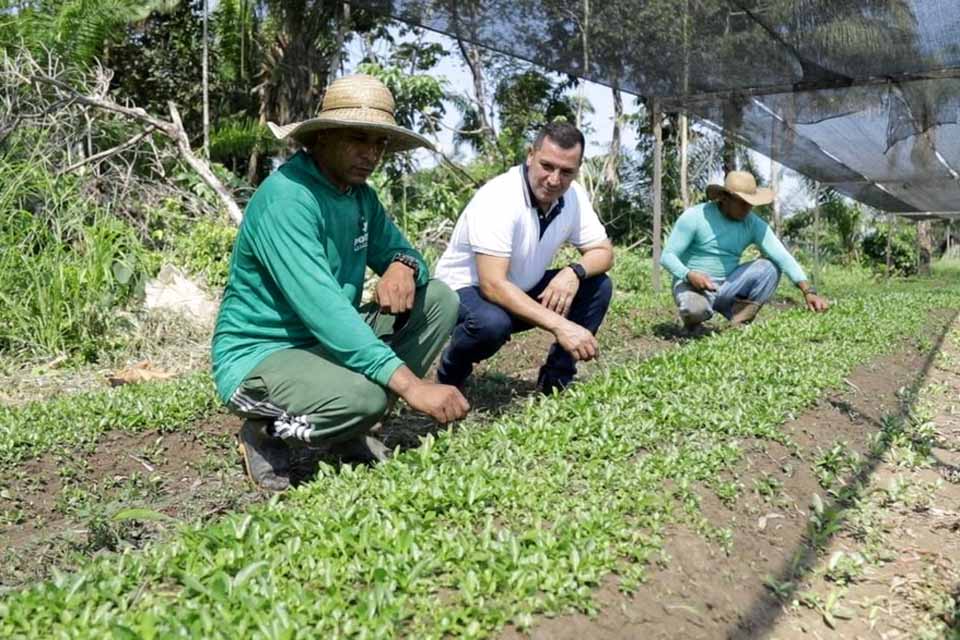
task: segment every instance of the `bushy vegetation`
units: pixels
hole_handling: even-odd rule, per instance
[[[80,180],[52,176],[42,164],[12,158],[0,154],[0,210],[5,212],[0,218],[0,243],[5,248],[0,254],[0,352],[20,357],[74,353],[85,359],[93,359],[104,346],[104,338],[112,335],[117,320],[116,309],[127,303],[142,283],[146,251],[132,228],[108,212],[84,192]]]
[[[892,272],[901,275],[911,275],[917,272],[918,264],[916,242],[916,232],[912,227],[892,228],[888,225],[875,228],[864,237],[862,243],[864,257],[877,271],[886,269],[887,246],[889,237],[890,267]]]

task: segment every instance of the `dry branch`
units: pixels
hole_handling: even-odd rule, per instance
[[[80,160],[58,171],[58,175],[63,175],[79,168],[85,165],[97,162],[119,153],[135,145],[154,132],[157,129],[151,125],[147,127],[144,131],[131,138],[125,142],[112,148]]]
[[[174,142],[184,160],[217,195],[227,210],[232,220],[238,224],[242,221],[242,211],[231,194],[210,168],[209,164],[194,154],[174,103],[170,103],[172,123],[151,115],[141,108],[122,106],[106,96],[102,98],[91,95],[83,95],[67,84],[53,77],[36,73],[30,77],[31,82],[46,84],[70,95],[75,102],[99,109],[116,113],[146,124],[153,130],[160,131]]]

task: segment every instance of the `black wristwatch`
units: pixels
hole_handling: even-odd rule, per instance
[[[398,262],[410,268],[414,271],[413,276],[415,280],[419,273],[420,265],[419,261],[409,254],[398,252],[394,256],[391,262]]]
[[[818,294],[816,288],[812,286],[808,286],[806,290],[802,292],[804,296],[811,294],[816,295]]]
[[[576,275],[579,281],[584,281],[587,277],[587,273],[585,269],[582,264],[578,263],[572,263],[567,266],[571,268]]]

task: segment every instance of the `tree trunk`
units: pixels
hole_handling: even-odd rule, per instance
[[[723,116],[724,142],[722,152],[723,172],[727,173],[738,169],[735,136],[739,129],[742,123],[742,118],[741,107],[738,100],[733,98],[724,103]]]
[[[610,145],[606,162],[604,168],[604,180],[612,190],[616,190],[619,185],[619,170],[621,155],[621,123],[623,116],[623,103],[622,94],[616,81],[612,89],[614,113],[614,119]]]
[[[328,84],[335,80],[339,73],[342,64],[346,27],[349,20],[350,5],[346,3],[342,3],[337,5],[335,18],[336,22],[336,26],[335,47],[331,61],[327,81]]]
[[[583,77],[589,76],[589,21],[590,11],[589,0],[583,0],[583,18],[580,23],[583,51]],[[576,119],[576,127],[581,130],[583,109],[584,101],[585,81],[582,77],[579,82]]]
[[[203,39],[202,50],[202,77],[203,137],[203,155],[205,159],[210,160],[210,124],[209,101],[209,48],[208,35],[209,9],[208,0],[204,0],[203,5],[203,28],[202,35]]]
[[[472,76],[474,94],[480,127],[483,131],[483,135],[490,144],[495,143],[495,134],[487,110],[488,105],[484,77],[480,52],[478,48],[459,39],[457,41],[463,58]]]
[[[325,53],[321,42],[333,32],[333,19],[340,3],[331,1],[314,2],[306,11],[292,3],[281,2],[276,5],[278,13],[277,22],[281,27],[266,57],[261,73],[262,81],[258,88],[261,96],[261,119],[285,124],[310,118],[318,111],[334,57]]]
[[[656,100],[651,100],[651,119],[654,136],[654,164],[653,187],[653,251],[652,262],[653,288],[656,293],[660,292],[661,223],[662,213],[662,128],[661,123],[662,117]]]

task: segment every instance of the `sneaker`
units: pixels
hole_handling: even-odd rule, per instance
[[[573,379],[564,381],[549,375],[543,367],[540,368],[536,385],[536,389],[543,394],[548,396],[556,392],[561,392],[574,383]]]
[[[331,452],[339,457],[341,461],[372,465],[389,460],[392,455],[392,451],[380,439],[368,434],[355,437],[331,446]]]
[[[268,435],[266,431],[266,423],[261,421],[245,420],[238,435],[239,449],[244,462],[244,468],[250,480],[260,489],[276,492],[284,491],[290,487],[291,453],[289,448],[281,439]]]
[[[748,300],[737,298],[733,305],[731,312],[730,325],[735,327],[747,325],[753,321],[760,309],[762,305]]]
[[[702,323],[698,323],[690,325],[684,325],[677,333],[678,337],[686,339],[695,339],[704,337],[710,335],[713,331],[711,328],[706,326]]]

